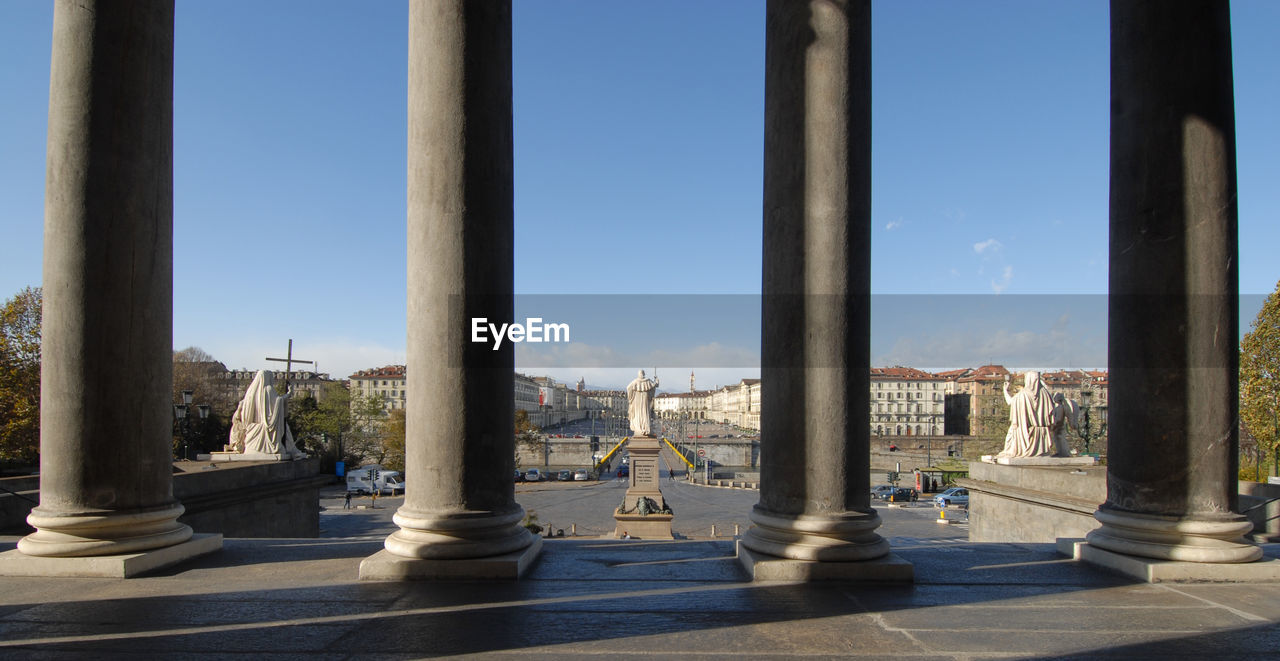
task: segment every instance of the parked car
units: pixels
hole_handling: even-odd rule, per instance
[[[538,482],[543,480],[544,476],[536,469],[530,469],[526,471],[524,477],[525,481],[532,482]]]
[[[902,487],[895,487],[889,490],[881,492],[878,496],[880,500],[888,502],[910,502],[918,500],[919,494],[914,488]]]
[[[626,464],[622,464],[618,469],[616,473],[617,477],[629,477],[629,466]]]
[[[585,469],[580,469],[575,471],[573,477],[574,481],[586,481],[590,480],[590,473]]]
[[[877,485],[871,488],[871,495],[872,499],[883,499],[880,494],[890,491],[894,488],[893,485],[887,484],[880,484],[882,485]]]
[[[574,476],[572,471],[566,469],[558,472],[556,479],[559,481],[574,481]]]
[[[967,507],[969,500],[967,489],[959,487],[952,487],[934,497],[935,506],[942,508],[951,505],[962,505]]]
[[[514,481],[516,482],[520,482],[524,481],[524,474],[518,469],[515,470]]]

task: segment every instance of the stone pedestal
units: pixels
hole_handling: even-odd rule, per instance
[[[957,480],[956,484],[969,490],[968,520],[970,541],[1008,543],[1053,543],[1064,537],[1083,537],[1099,525],[1092,515],[1106,498],[1106,471],[1104,467],[1042,466],[1011,466],[994,463],[972,462],[969,466],[969,477]]]
[[[285,461],[293,460],[292,455],[254,452],[224,452],[218,451],[207,454],[208,461],[240,462]]]
[[[672,539],[671,526],[673,515],[660,512],[665,508],[665,501],[660,489],[660,473],[659,458],[661,447],[661,441],[651,434],[646,436],[632,437],[628,442],[630,469],[629,485],[620,507],[625,513],[615,512],[614,516],[616,523],[615,536],[620,538],[626,535],[634,538],[649,539]],[[654,510],[648,514],[640,514],[638,502],[647,498],[653,505]]]
[[[1097,458],[1090,456],[1066,457],[998,457],[994,455],[982,455],[981,462],[1010,466],[1076,467],[1082,467],[1093,466],[1097,464]]]
[[[29,555],[17,550],[0,553],[0,576],[30,576],[108,578],[132,578],[221,550],[223,536],[219,534],[196,533],[184,542],[160,548],[137,552],[98,556],[74,557],[42,557]]]

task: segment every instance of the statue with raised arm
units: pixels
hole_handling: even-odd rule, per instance
[[[1037,371],[1028,371],[1024,377],[1024,388],[1015,395],[1010,395],[1008,381],[1004,385],[1004,397],[1010,408],[1010,425],[1003,450],[995,457],[1002,458],[1046,457],[1055,455],[1053,427],[1056,405],[1050,392]]]
[[[264,370],[257,373],[233,415],[230,436],[231,447],[234,451],[249,454],[283,455],[291,459],[305,458],[305,454],[298,450],[285,419],[285,405],[292,392],[281,395],[277,393],[274,384],[274,373]]]
[[[628,408],[629,426],[636,436],[652,436],[650,421],[656,390],[659,384],[657,379],[646,379],[644,370],[639,370],[638,377],[629,384],[626,389]]]

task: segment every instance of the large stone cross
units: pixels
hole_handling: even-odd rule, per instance
[[[286,366],[284,380],[284,388],[285,394],[288,394],[291,369],[293,363],[306,364],[313,364],[314,361],[297,359],[292,358],[292,339],[289,338],[286,358],[276,358],[268,357],[264,360],[280,362],[285,362]],[[282,417],[287,413],[287,397],[282,403]]]

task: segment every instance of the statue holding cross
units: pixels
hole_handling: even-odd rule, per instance
[[[286,362],[284,395],[277,392],[274,383],[274,371],[261,370],[256,374],[233,416],[230,437],[230,450],[245,459],[297,459],[306,457],[297,447],[286,421],[288,398],[293,394],[288,384],[292,364],[312,362],[292,358],[292,341],[290,339],[288,357],[284,359],[267,358],[267,360]]]

